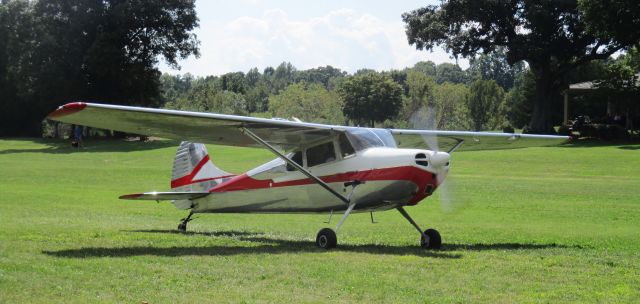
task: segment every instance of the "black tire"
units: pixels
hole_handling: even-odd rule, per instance
[[[442,244],[441,237],[438,231],[434,229],[428,229],[424,231],[424,234],[428,236],[429,237],[429,241],[425,240],[425,239],[422,235],[421,239],[421,246],[426,249],[440,249]]]
[[[178,231],[182,232],[186,232],[186,225],[187,227],[186,223],[180,223],[178,226]]]
[[[322,228],[318,233],[316,239],[316,245],[320,248],[324,249],[328,249],[335,248],[337,244],[337,238],[336,234],[332,229],[328,228]]]

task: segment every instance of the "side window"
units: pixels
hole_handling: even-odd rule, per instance
[[[301,166],[303,166],[302,156],[302,152],[301,151],[297,151],[291,156],[291,160],[293,160],[293,161]],[[288,163],[287,162],[287,167],[286,165],[287,171],[296,171],[296,170],[293,166]]]
[[[312,167],[321,164],[333,161],[336,159],[334,147],[333,142],[328,142],[314,147],[308,148],[306,153],[307,157],[307,166]]]
[[[343,158],[354,154],[355,152],[354,148],[353,147],[344,133],[341,133],[338,138],[340,150]]]

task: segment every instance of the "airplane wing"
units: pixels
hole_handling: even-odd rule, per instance
[[[264,147],[242,132],[241,128],[246,128],[271,145],[289,150],[331,137],[336,133],[363,130],[376,131],[373,129],[310,123],[303,122],[219,114],[124,106],[77,102],[73,102],[62,106],[48,115],[49,119],[67,123],[157,137],[220,145],[248,147]],[[464,150],[489,150],[553,145],[566,142],[570,137],[561,136],[457,131],[378,129],[385,132],[376,132],[376,136],[388,133],[400,148],[422,148],[437,149],[441,151]]]
[[[49,119],[66,123],[81,125],[136,134],[203,143],[232,146],[251,147],[263,147],[249,137],[243,134],[240,128],[245,127],[270,144],[288,150],[332,136],[337,131],[344,131],[345,127],[281,120],[219,114],[112,105],[78,102],[63,105],[48,115]]]
[[[561,144],[567,142],[571,137],[565,136],[527,134],[482,132],[456,131],[421,130],[413,130],[391,129],[393,135],[399,148],[423,148],[436,149],[440,151],[450,152],[455,151],[486,150],[509,149],[543,146],[548,146]]]

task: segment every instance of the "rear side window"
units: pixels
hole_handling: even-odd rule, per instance
[[[308,148],[306,153],[307,159],[307,166],[311,167],[336,160],[335,152],[333,142],[328,142],[314,147]]]
[[[297,151],[291,156],[291,160],[301,166],[303,166],[302,156],[302,152],[301,151]],[[287,171],[296,171],[296,170],[293,166],[288,163],[287,162],[287,167],[286,165]]]
[[[355,153],[355,151],[353,147],[344,133],[340,134],[338,139],[339,143],[341,156],[344,158]]]

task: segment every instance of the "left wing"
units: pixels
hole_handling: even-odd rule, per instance
[[[241,132],[241,128],[245,127],[270,144],[288,150],[330,137],[336,132],[345,131],[344,127],[319,124],[221,114],[193,112],[125,106],[77,102],[63,105],[48,115],[49,119],[62,122],[150,136],[212,144],[248,147],[263,147]]]

